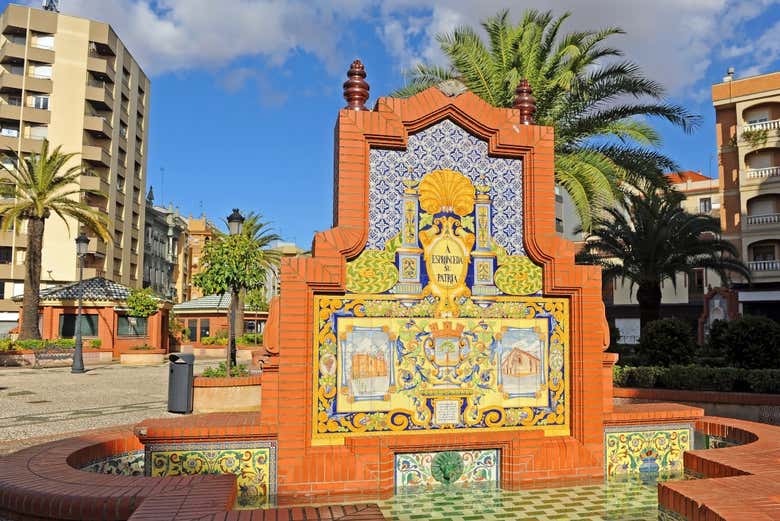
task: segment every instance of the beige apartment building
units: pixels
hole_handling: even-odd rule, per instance
[[[66,152],[78,153],[75,159],[85,170],[80,186],[102,191],[107,197],[88,196],[87,202],[111,218],[113,240],[106,243],[92,235],[83,277],[103,276],[132,287],[141,286],[143,255],[146,167],[150,82],[109,25],[87,19],[11,4],[0,16],[0,151],[11,149],[23,154],[39,151],[43,138]],[[47,220],[44,240],[42,285],[53,285],[78,279],[78,264],[74,239],[79,232],[75,222],[66,223],[54,216]],[[12,319],[19,308],[8,299],[22,292],[26,238],[23,230],[0,234],[0,313],[0,328]],[[7,163],[11,160],[5,155],[1,160]]]
[[[716,134],[719,157],[720,190],[723,202],[720,210],[723,235],[737,246],[743,259],[752,270],[753,285],[737,284],[741,312],[747,314],[764,314],[780,321],[780,72],[736,79],[731,71],[722,82],[712,86],[712,97],[716,115]]]

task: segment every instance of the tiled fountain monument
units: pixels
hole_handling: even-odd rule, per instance
[[[514,109],[494,108],[453,81],[407,99],[381,98],[373,111],[365,108],[369,92],[362,63],[354,62],[344,86],[348,106],[340,112],[335,131],[334,228],[315,236],[312,256],[286,260],[281,269],[281,295],[272,302],[264,340],[271,357],[263,374],[261,427],[252,442],[200,439],[193,445],[189,435],[141,433],[151,474],[180,475],[188,458],[218,469],[228,459],[239,465],[235,450],[247,450],[245,486],[275,497],[277,505],[385,496],[413,488],[424,490],[443,484],[486,484],[509,490],[541,481],[600,478],[605,474],[682,471],[682,452],[691,448],[694,421],[702,412],[688,408],[634,412],[611,424],[613,355],[603,353],[608,341],[599,268],[574,264],[574,247],[555,232],[554,129],[533,124],[534,100],[526,81],[519,84]],[[251,470],[257,451],[262,451],[262,471]]]
[[[612,405],[612,368],[617,356],[603,352],[608,342],[599,268],[575,265],[573,245],[555,234],[554,129],[533,124],[534,100],[526,82],[519,83],[514,109],[496,109],[451,81],[407,99],[380,98],[372,111],[365,108],[369,90],[363,65],[356,60],[343,87],[348,106],[340,111],[335,131],[334,228],[315,236],[311,257],[286,259],[281,269],[281,295],[272,302],[266,331],[261,413],[221,413],[148,420],[134,427],[85,435],[27,449],[0,460],[0,515],[16,519],[382,519],[385,513],[401,519],[411,509],[415,519],[548,519],[547,514],[582,519],[641,519],[605,507],[599,497],[610,480],[648,476],[650,519],[780,519],[780,476],[775,463],[780,457],[780,428],[703,416],[700,409],[674,404]],[[505,496],[513,491],[564,481],[577,482],[569,490]],[[697,479],[654,485],[657,476],[681,475],[684,465]],[[719,450],[690,451],[696,438],[706,446],[730,446]],[[321,506],[380,500],[380,506]],[[618,495],[618,502],[637,503],[636,494]],[[230,512],[237,506],[280,509]]]

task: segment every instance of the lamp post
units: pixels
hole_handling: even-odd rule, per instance
[[[84,373],[85,371],[83,360],[83,349],[81,325],[83,298],[83,284],[82,286],[83,277],[84,257],[86,256],[89,242],[89,238],[82,232],[75,240],[77,248],[77,253],[79,264],[79,281],[78,286],[79,290],[78,299],[78,307],[75,328],[75,349],[71,371],[73,373]]]
[[[230,331],[229,338],[229,342],[228,365],[227,363],[228,372],[227,376],[230,376],[230,367],[236,366],[236,335],[235,337],[236,326],[235,322],[237,310],[239,288],[233,287],[231,291],[230,318],[229,325]],[[234,208],[232,212],[227,218],[228,228],[231,236],[240,235],[245,219],[240,213],[238,208]]]

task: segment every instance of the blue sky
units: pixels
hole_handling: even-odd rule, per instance
[[[518,2],[499,0],[334,0],[330,2],[253,0],[62,0],[61,12],[110,22],[152,80],[148,179],[160,203],[174,203],[185,215],[205,213],[218,222],[234,207],[261,212],[285,238],[308,248],[315,231],[330,228],[332,212],[333,128],[339,110],[344,104],[340,90],[348,64],[358,56],[366,65],[372,102],[403,84],[402,70],[417,61],[442,62],[433,35],[461,24],[473,24],[508,6],[516,19],[524,7],[574,11],[565,28],[570,31],[618,25],[628,32],[610,42],[668,88],[671,100],[704,117],[700,128],[690,136],[663,124],[657,125],[664,139],[663,151],[678,161],[682,168],[717,175],[713,106],[709,97],[711,84],[721,80],[729,66],[735,66],[738,77],[780,70],[780,0],[623,0],[557,0]]]

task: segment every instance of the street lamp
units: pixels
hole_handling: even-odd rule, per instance
[[[77,315],[75,327],[75,349],[71,372],[74,373],[84,373],[85,371],[83,360],[83,351],[81,326],[83,295],[83,284],[82,286],[83,277],[84,257],[86,256],[89,242],[89,238],[82,232],[75,240],[77,248],[77,254],[79,262],[79,281],[78,286],[79,290]]]
[[[231,288],[230,321],[229,355],[228,372],[227,376],[230,376],[229,368],[236,365],[236,359],[237,355],[236,348],[236,326],[235,322],[236,318],[238,301],[238,289],[234,287],[235,288]],[[232,212],[227,218],[230,236],[240,235],[245,218],[241,214],[238,208],[234,208]]]
[[[230,235],[237,235],[241,233],[243,224],[245,219],[241,214],[238,208],[234,208],[231,214],[227,218],[229,230]]]

